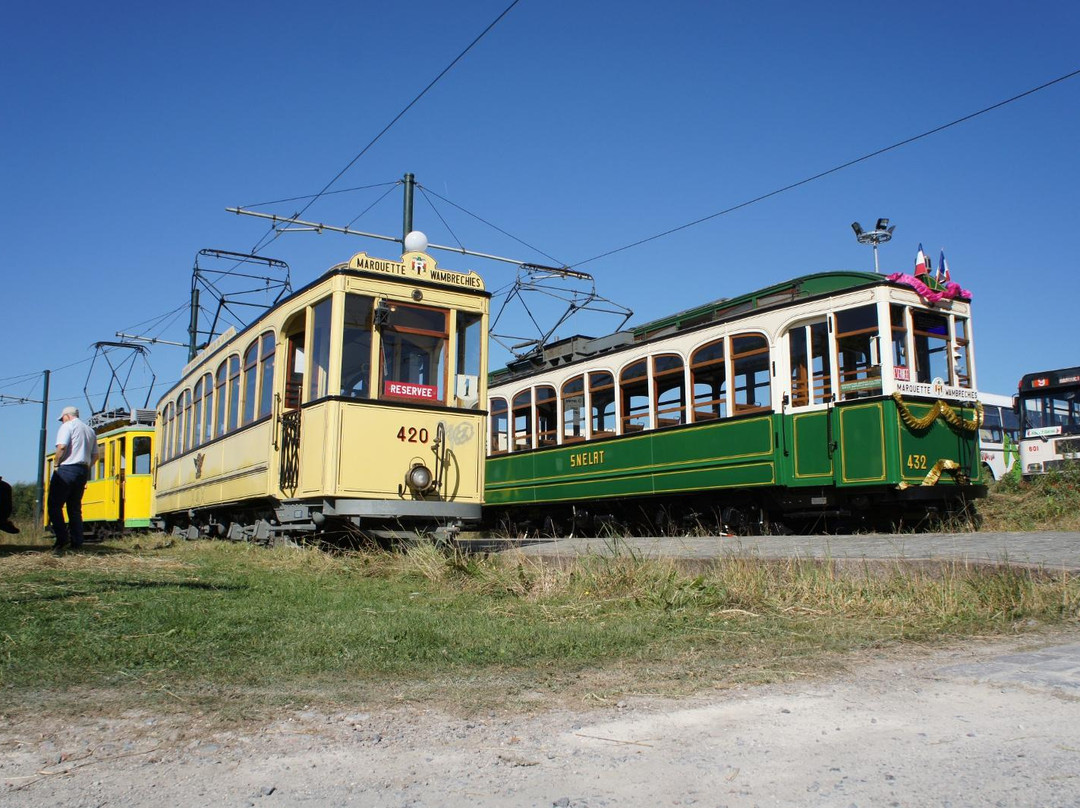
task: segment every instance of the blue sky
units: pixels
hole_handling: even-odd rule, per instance
[[[1080,5],[1073,2],[912,2],[887,8],[852,3],[523,0],[335,183],[333,190],[392,183],[408,171],[433,192],[540,250],[542,255],[435,198],[438,213],[418,195],[415,224],[435,242],[532,261],[574,264],[749,200],[997,103],[1080,68]],[[510,3],[499,0],[287,4],[272,1],[255,4],[9,4],[0,27],[0,99],[5,116],[0,132],[0,275],[5,290],[0,395],[41,398],[40,371],[53,369],[47,441],[51,447],[61,407],[99,399],[105,382],[87,378],[94,345],[185,304],[195,255],[204,247],[247,252],[268,232],[264,222],[224,212],[228,207],[317,193]],[[814,271],[873,268],[871,250],[856,243],[848,225],[889,216],[897,231],[880,252],[883,272],[910,271],[920,242],[935,261],[944,247],[955,280],[973,292],[979,388],[1009,394],[1023,372],[1075,364],[1080,176],[1080,76],[951,129],[687,230],[583,265],[601,295],[635,311],[634,323]],[[296,288],[357,251],[396,258],[396,244],[329,234],[291,233],[274,240],[262,254],[288,261]],[[376,233],[401,234],[401,194],[396,190],[357,219],[387,188],[323,196],[304,217]],[[10,481],[35,479],[41,407],[0,403],[0,475]],[[513,280],[513,267],[437,252],[445,267],[480,272],[493,290]],[[177,377],[187,355],[182,349],[157,346],[149,358],[158,383],[152,401]],[[601,319],[559,332],[604,333],[619,322]],[[161,337],[184,340],[183,313]],[[288,215],[306,203],[293,202],[261,209]]]

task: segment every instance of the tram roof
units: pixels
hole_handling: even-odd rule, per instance
[[[749,312],[791,303],[797,300],[849,289],[886,282],[886,277],[880,274],[854,271],[833,271],[802,276],[732,298],[723,298],[642,324],[632,329],[636,342],[664,333],[673,333],[706,323],[720,321]]]

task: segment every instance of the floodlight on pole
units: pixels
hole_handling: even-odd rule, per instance
[[[889,226],[889,218],[878,218],[874,230],[864,231],[859,222],[852,222],[851,227],[859,244],[871,244],[874,251],[874,257],[875,273],[879,273],[878,252],[878,245],[887,242],[891,239],[895,226]]]

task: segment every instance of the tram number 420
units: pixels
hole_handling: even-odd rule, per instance
[[[922,470],[927,470],[927,458],[925,455],[917,454],[909,454],[907,457],[907,466],[909,469]]]
[[[425,444],[429,442],[429,431],[425,428],[408,427],[402,426],[399,430],[396,437],[401,441],[409,443],[421,443]]]

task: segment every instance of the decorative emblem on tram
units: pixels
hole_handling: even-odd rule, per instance
[[[426,269],[426,263],[425,259],[419,256],[414,256],[412,260],[412,269],[418,273],[423,273]]]
[[[195,470],[195,479],[200,479],[202,474],[203,466],[205,459],[205,453],[198,453],[193,459]]]

